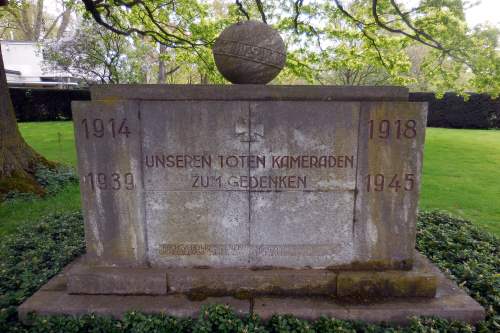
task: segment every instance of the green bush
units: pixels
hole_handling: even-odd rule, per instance
[[[77,175],[72,167],[62,165],[55,169],[43,167],[38,168],[36,172],[35,177],[37,180],[46,191],[48,195],[53,195],[60,191],[65,186],[69,183],[77,183],[79,180]]]
[[[72,167],[63,165],[61,165],[56,168],[49,168],[41,165],[35,172],[35,178],[39,184],[43,187],[47,195],[53,195],[61,191],[63,187],[71,183],[77,183],[79,180],[77,175]],[[33,200],[39,198],[34,194],[14,191],[6,194],[4,200]]]
[[[275,315],[267,323],[263,323],[258,316],[252,315],[241,318],[229,307],[222,305],[215,305],[203,308],[197,319],[184,319],[163,315],[147,315],[131,311],[121,320],[89,315],[76,318],[68,316],[35,317],[31,326],[23,325],[17,321],[16,307],[83,251],[83,223],[80,213],[49,216],[34,224],[21,227],[15,234],[0,238],[0,332],[176,332],[180,333],[189,332],[281,332],[426,332],[500,332],[499,306],[500,294],[499,277],[500,257],[499,253],[500,243],[499,239],[478,229],[469,222],[438,212],[420,213],[418,221],[417,248],[451,276],[487,309],[487,319],[474,326],[433,318],[415,318],[408,327],[403,328],[324,318],[312,322],[301,320],[290,315]]]
[[[21,303],[61,270],[65,266],[84,251],[84,241],[83,220],[80,213],[49,216],[36,223],[24,225],[18,228],[17,232],[11,235],[3,236],[0,240],[0,332],[6,332],[8,327],[12,324],[16,324],[17,318],[16,306]]]

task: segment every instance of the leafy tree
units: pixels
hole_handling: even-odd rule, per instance
[[[209,80],[220,81],[208,50],[219,31],[229,23],[244,19],[257,19],[276,26],[287,39],[289,54],[286,71],[281,75],[288,81],[293,76],[312,83],[322,83],[321,72],[336,71],[340,68],[359,73],[360,63],[368,64],[377,71],[381,70],[389,75],[388,82],[406,84],[416,80],[411,75],[411,62],[405,50],[409,45],[423,45],[429,49],[422,64],[421,70],[426,80],[432,81],[438,91],[455,90],[461,92],[468,90],[490,93],[496,97],[500,92],[500,57],[496,49],[498,45],[498,30],[491,27],[468,28],[465,20],[464,9],[470,2],[461,0],[422,0],[415,8],[408,8],[399,0],[310,1],[306,5],[303,0],[285,1],[238,0],[228,7],[228,15],[217,21],[208,16],[211,12],[206,3],[193,0],[162,1],[144,0],[81,0],[89,14],[99,24],[116,33],[128,36],[133,34],[146,35],[169,48],[188,50],[198,58]],[[464,83],[462,72],[471,73]],[[318,41],[324,46],[320,48]]]
[[[23,192],[32,192],[40,194],[44,193],[43,189],[37,182],[34,176],[37,167],[43,165],[52,167],[54,164],[48,161],[31,148],[22,137],[19,131],[7,83],[5,70],[0,45],[0,198],[9,191],[15,190]],[[5,17],[6,11],[0,11],[0,18]],[[6,5],[5,0],[1,5]]]
[[[47,63],[89,83],[109,83],[114,84],[147,82],[148,78],[143,74],[151,72],[152,68],[144,68],[144,58],[153,51],[150,43],[143,40],[135,41],[138,37],[127,37],[113,33],[94,24],[87,20],[83,20],[74,34],[71,38],[46,43],[44,50],[44,57]]]
[[[56,16],[50,15],[44,10],[44,0],[17,0],[11,2],[9,6],[3,8],[4,14],[1,20],[0,31],[0,36],[24,41],[40,41],[49,38],[60,40],[66,32],[71,21],[73,10],[73,3],[66,0],[58,0],[61,10]]]

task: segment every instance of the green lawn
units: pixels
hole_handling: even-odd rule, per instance
[[[23,136],[30,145],[48,159],[71,165],[76,165],[76,152],[74,144],[74,134],[72,122],[64,121],[59,121],[55,122],[46,122],[18,123]]]
[[[471,220],[475,223],[484,227],[500,236],[500,131],[441,129],[430,127],[427,131],[424,164],[424,174],[420,207],[424,209],[441,209]],[[72,122],[48,122],[46,123],[20,123],[20,128],[28,143],[49,159],[75,165],[76,156],[74,145]],[[14,225],[37,218],[42,215],[55,211],[69,211],[78,209],[80,200],[77,186],[71,185],[55,197],[31,202],[16,202],[0,206],[0,233],[10,231]]]
[[[429,128],[427,133],[424,156],[424,174],[420,207],[424,209],[441,209],[471,220],[500,236],[500,130],[465,130]]]
[[[62,191],[56,195],[42,199],[26,201],[22,200],[8,201],[10,202],[0,204],[0,235],[12,232],[20,224],[41,219],[39,217],[52,213],[62,213],[75,211],[79,209],[81,205],[78,185],[70,184]],[[76,153],[74,144],[73,127],[71,122],[66,121],[54,122],[19,123],[20,130],[28,143],[48,159],[75,166],[76,164]]]

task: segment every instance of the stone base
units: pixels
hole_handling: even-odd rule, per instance
[[[160,294],[169,288],[167,284],[157,283],[151,286],[151,291],[158,295],[122,295],[70,294],[68,290],[68,277],[85,269],[77,262],[51,280],[18,308],[20,319],[26,323],[30,311],[42,315],[54,315],[58,314],[79,315],[92,313],[120,318],[128,311],[138,311],[146,313],[167,313],[171,315],[183,317],[196,317],[202,305],[211,304],[228,304],[239,314],[244,315],[252,312],[267,320],[274,314],[292,314],[300,318],[313,320],[325,316],[348,320],[362,320],[370,322],[388,322],[400,324],[407,323],[411,316],[437,316],[447,319],[464,321],[473,323],[483,319],[485,314],[482,307],[442,273],[424,257],[417,255],[418,266],[421,272],[431,273],[437,283],[436,296],[432,298],[418,297],[404,297],[380,298],[375,302],[372,298],[370,303],[360,303],[361,293],[349,294],[354,298],[347,298],[350,302],[330,297],[309,295],[281,296],[268,297],[244,293],[235,297],[207,297],[207,293],[199,289],[198,299],[191,293]],[[349,272],[350,276],[344,280],[354,293],[355,287],[368,277],[368,273]],[[368,294],[386,284],[387,280],[380,280],[380,272],[371,274],[377,277],[363,287]],[[199,281],[195,276],[184,276],[187,286],[192,286],[192,281]],[[142,272],[136,272],[137,276],[132,276],[130,281],[140,281]],[[264,273],[264,280],[271,281],[269,271],[255,271]],[[115,291],[120,291],[126,285],[118,283]],[[317,281],[327,281],[327,277],[319,277]],[[93,283],[92,275],[87,275],[90,279],[87,283]],[[315,281],[310,277],[307,283]],[[112,278],[106,282],[110,286]],[[233,284],[238,281],[225,281]],[[354,299],[359,303],[351,303]],[[213,277],[209,281],[216,281]],[[297,283],[302,284],[297,278]]]
[[[408,270],[365,271],[318,269],[295,269],[275,268],[263,269],[227,268],[151,268],[129,267],[103,267],[88,265],[84,256],[66,271],[68,294],[111,295],[157,295],[182,294],[193,300],[202,300],[208,297],[219,297],[232,296],[239,299],[263,296],[326,296],[351,302],[365,302],[375,299],[391,297],[423,297],[432,298],[436,295],[437,277],[424,262],[417,252],[413,269]]]

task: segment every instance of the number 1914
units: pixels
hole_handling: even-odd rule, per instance
[[[113,139],[121,135],[128,138],[131,133],[127,124],[127,119],[116,120],[113,118],[106,120],[99,118],[90,119],[84,118],[81,122],[84,129],[85,137],[86,139],[90,139],[91,137],[100,138],[104,138],[107,132]]]

